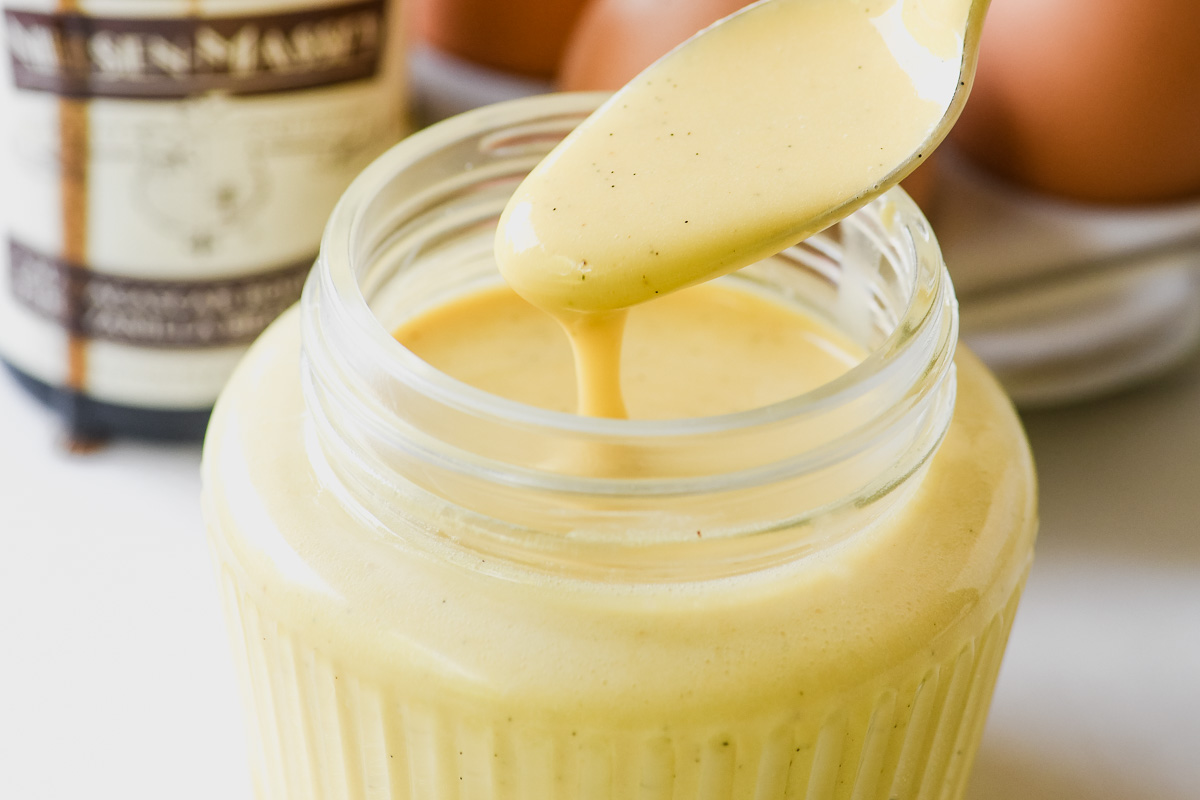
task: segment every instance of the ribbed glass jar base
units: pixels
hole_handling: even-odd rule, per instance
[[[229,570],[221,570],[222,591],[250,718],[253,769],[259,800],[679,800],[954,800],[962,798],[1018,600],[1020,586],[1003,610],[949,659],[921,672],[897,671],[867,685],[836,713],[820,721],[803,719],[801,709],[779,708],[769,719],[717,720],[688,729],[616,730],[590,726],[585,718],[567,727],[548,725],[536,715],[491,717],[484,708],[470,709],[400,684],[360,680],[352,665],[335,663],[310,642],[264,613]]]

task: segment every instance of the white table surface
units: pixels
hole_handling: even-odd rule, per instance
[[[0,376],[0,799],[248,800],[251,795],[234,680],[198,508],[198,447],[118,444],[90,456],[70,456],[60,451],[54,421]],[[1137,391],[1071,409],[1026,415],[1041,474],[1043,523],[1036,563],[1016,622],[969,796],[973,800],[1198,800],[1200,791],[1200,370],[1199,358],[1181,371]]]

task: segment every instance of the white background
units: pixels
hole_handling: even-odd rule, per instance
[[[86,457],[64,454],[52,416],[23,396],[7,376],[0,376],[0,799],[249,800],[251,794],[234,679],[198,507],[198,447],[118,444]],[[1036,563],[1016,623],[969,796],[970,800],[1195,800],[1200,797],[1200,363],[1199,358],[1180,371],[1138,391],[1064,410],[1025,415],[1040,470],[1043,522]]]

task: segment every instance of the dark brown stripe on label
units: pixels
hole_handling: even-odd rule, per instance
[[[4,17],[15,85],[22,89],[49,92],[68,97],[102,97],[154,99],[175,99],[213,92],[241,95],[282,92],[321,87],[373,77],[378,71],[384,47],[386,0],[361,0],[352,4],[265,16],[137,18],[87,16],[76,13],[39,13],[6,9]]]
[[[10,284],[13,297],[22,306],[41,317],[56,322],[73,336],[153,348],[197,348],[240,345],[250,343],[265,327],[299,298],[303,284],[313,262],[312,258],[263,273],[236,278],[201,281],[155,280],[103,274],[39,252],[18,242],[10,240]]]

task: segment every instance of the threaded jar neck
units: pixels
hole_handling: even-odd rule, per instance
[[[309,414],[310,452],[332,491],[360,516],[385,529],[413,536],[450,536],[465,548],[538,569],[653,580],[736,574],[817,549],[871,523],[904,497],[948,428],[954,401],[953,355],[957,333],[957,308],[936,241],[917,207],[898,188],[828,230],[775,257],[723,279],[791,300],[801,300],[870,352],[863,361],[827,385],[769,406],[729,415],[662,421],[596,419],[543,410],[484,393],[434,369],[390,336],[399,323],[471,289],[499,280],[489,255],[493,232],[504,203],[526,173],[604,98],[598,94],[565,94],[525,99],[477,110],[412,135],[371,165],[346,192],[326,227],[321,253],[301,300],[303,390]],[[606,447],[639,466],[635,477],[591,475],[565,468],[552,454]]]

